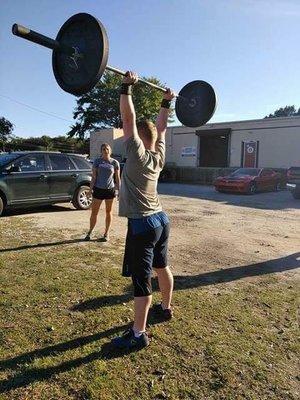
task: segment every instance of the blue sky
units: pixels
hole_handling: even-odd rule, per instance
[[[0,114],[15,124],[14,134],[24,137],[46,135],[54,136],[65,134],[71,126],[76,98],[62,91],[56,83],[52,72],[51,51],[11,35],[11,25],[16,22],[54,38],[62,24],[72,15],[79,12],[88,12],[100,19],[107,31],[110,44],[109,65],[125,70],[132,69],[145,76],[155,76],[178,92],[187,82],[197,79],[206,80],[214,86],[218,96],[218,108],[211,122],[216,122],[262,118],[281,106],[290,105],[300,106],[300,82],[299,77],[300,55],[299,49],[300,37],[300,0],[112,0],[108,1],[100,0],[0,0]],[[56,116],[47,115],[22,105],[24,104]]]

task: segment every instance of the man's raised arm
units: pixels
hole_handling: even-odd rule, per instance
[[[156,120],[157,135],[157,142],[163,140],[161,141],[165,141],[165,136],[169,114],[169,107],[170,109],[172,99],[175,97],[175,93],[170,89],[168,88],[166,93],[165,93],[162,101],[160,110]]]
[[[128,71],[123,79],[121,88],[120,103],[120,110],[123,128],[124,136],[124,140],[128,139],[135,134],[137,134],[136,121],[136,116],[131,94],[132,89],[132,85],[138,81],[138,77],[136,73]]]

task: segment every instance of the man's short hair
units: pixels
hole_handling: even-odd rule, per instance
[[[141,120],[140,119],[137,123],[137,128],[139,135],[140,136],[150,142],[156,142],[157,138],[157,130],[155,125],[152,121],[145,119]]]

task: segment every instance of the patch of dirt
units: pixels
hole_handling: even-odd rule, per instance
[[[280,272],[289,271],[288,277],[295,274],[300,264],[299,242],[300,234],[300,213],[298,209],[277,210],[256,208],[252,206],[248,208],[211,200],[164,195],[161,198],[165,211],[169,214],[172,226],[169,252],[170,264],[176,274],[193,275],[223,269],[239,267],[250,268],[264,262],[274,263],[273,272]],[[90,211],[72,211],[72,206],[67,204],[39,212],[23,215],[14,215],[8,218],[14,218],[27,219],[39,229],[55,229],[67,239],[83,238],[89,227]],[[127,223],[126,219],[117,216],[117,203],[114,203],[114,217],[111,234],[111,241],[104,246],[124,246]],[[99,214],[97,226],[94,233],[94,239],[103,235],[105,214],[102,207]],[[89,246],[87,242],[80,244]]]

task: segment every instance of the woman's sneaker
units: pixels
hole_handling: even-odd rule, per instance
[[[158,318],[161,320],[165,321],[169,320],[173,318],[173,312],[171,308],[165,309],[163,309],[162,304],[163,303],[157,303],[159,304],[154,304],[151,308],[151,314],[153,314],[153,316]]]
[[[146,332],[142,333],[139,337],[135,337],[134,332],[132,329],[128,329],[128,330],[124,332],[121,336],[117,337],[112,340],[112,344],[117,348],[122,349],[141,349],[149,345],[149,340],[148,336]]]
[[[101,242],[108,242],[109,240],[109,235],[105,235],[104,233],[103,237],[102,237],[98,240]]]

